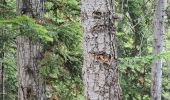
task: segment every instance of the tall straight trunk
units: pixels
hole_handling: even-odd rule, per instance
[[[3,100],[4,100],[4,65],[3,61],[4,57],[4,52],[2,51],[4,50],[0,51],[0,99]],[[1,46],[0,47],[2,47],[3,50],[3,47]],[[1,35],[0,34],[0,36],[1,36]],[[0,50],[1,50],[1,49],[0,48]]]
[[[3,100],[4,100],[4,96],[5,98],[4,93],[5,95],[4,90],[5,90],[4,83],[4,73],[5,75],[4,70],[4,62],[3,64],[4,56],[4,52],[5,54],[4,49],[4,44],[5,46],[3,39],[5,35],[4,36],[4,32],[3,28],[0,32],[0,38],[1,36],[0,43],[0,99]],[[4,7],[6,5],[6,1],[4,0],[0,0],[0,4],[2,5],[4,5],[0,7],[0,10],[3,10],[1,11],[5,10]],[[3,17],[4,17],[4,13],[0,13],[0,16]]]
[[[153,55],[157,55],[161,53],[163,50],[163,37],[165,29],[164,28],[164,24],[165,10],[165,6],[167,1],[165,0],[156,0],[155,5],[156,3],[156,10],[154,16],[153,24],[154,24],[153,41]],[[154,60],[152,66],[152,76],[151,93],[151,100],[161,100],[161,87],[162,83],[161,85],[162,79],[162,60],[160,59],[158,60]]]
[[[83,78],[85,86],[85,92],[86,100],[121,100],[121,90],[119,84],[119,71],[117,63],[117,56],[115,44],[115,39],[114,34],[115,36],[114,19],[114,13],[113,0],[81,0],[82,5],[81,8],[82,16],[83,36],[84,61],[83,70]]]
[[[17,38],[17,57],[18,75],[18,81],[19,85],[18,94],[18,100],[45,100],[44,87],[43,81],[41,79],[39,75],[39,70],[38,63],[41,59],[40,52],[41,54],[42,47],[38,41],[34,41],[29,37],[24,36],[20,36],[18,37]],[[44,11],[43,13],[44,0],[17,0],[17,15],[27,15],[38,20],[42,20],[43,15]],[[22,28],[19,32],[23,32]],[[27,34],[29,34],[28,32]]]

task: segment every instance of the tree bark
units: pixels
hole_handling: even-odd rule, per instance
[[[18,94],[18,100],[45,100],[45,94],[44,83],[40,77],[39,70],[38,61],[42,60],[41,59],[41,55],[42,47],[40,43],[37,42],[39,41],[34,41],[29,37],[24,36],[21,36],[17,37],[17,56],[18,74],[18,81],[19,85]],[[17,15],[26,15],[36,19],[37,20],[42,20],[43,15],[44,11],[43,9],[44,4],[44,0],[17,0]],[[20,32],[23,32],[21,28]],[[29,34],[28,32],[27,34]]]
[[[19,86],[19,100],[44,100],[44,94],[43,81],[41,81],[40,77],[38,73],[39,73],[38,61],[40,60],[40,52],[41,48],[40,44],[36,43],[35,45],[28,37],[18,37],[17,40],[17,57],[18,63]]]
[[[86,100],[121,100],[121,90],[119,84],[119,71],[117,63],[117,56],[115,44],[115,39],[114,34],[115,36],[114,19],[114,13],[113,0],[81,0],[82,6],[81,6],[83,33],[83,41],[84,57],[83,74],[83,78],[85,86],[85,92]]]
[[[5,77],[4,68],[4,61],[3,63],[4,57],[4,48],[5,42],[4,44],[3,38],[5,37],[3,28],[0,32],[0,37],[3,39],[0,39],[0,98],[1,100],[5,100],[4,97],[5,99],[4,93],[5,95],[5,91],[4,80],[5,80],[4,75]],[[2,7],[5,6],[6,5],[6,1],[4,0],[0,0],[0,4],[2,5],[4,5],[1,7],[0,6],[0,10],[4,10],[4,7]],[[4,13],[0,13],[0,14],[3,18],[4,16],[5,18]]]
[[[154,16],[153,25],[154,23],[153,42],[153,55],[157,55],[161,53],[163,50],[163,36],[165,32],[164,25],[165,9],[165,8],[167,1],[165,0],[156,0],[155,5],[156,3],[156,10]],[[162,75],[162,60],[160,59],[158,60],[154,60],[152,66],[152,76],[151,93],[151,100],[161,100],[161,93],[162,77],[161,79]]]

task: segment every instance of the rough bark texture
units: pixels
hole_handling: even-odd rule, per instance
[[[38,66],[38,62],[41,56],[40,55],[41,46],[39,44],[35,44],[32,42],[31,42],[29,38],[25,37],[18,37],[17,40],[17,57],[18,63],[19,81],[19,100],[44,100],[44,94],[43,81],[40,81],[38,74],[39,70]]]
[[[82,24],[84,33],[83,34],[83,42],[84,56],[83,77],[84,82],[85,86],[85,92],[86,100],[121,100],[121,90],[119,84],[119,75],[117,61],[117,56],[115,44],[115,40],[114,33],[115,35],[114,20],[114,16],[113,1],[111,0],[81,0],[82,6],[81,5],[82,17]]]
[[[164,27],[164,22],[165,10],[165,6],[167,5],[165,5],[167,1],[165,0],[156,0],[155,5],[156,3],[156,9],[153,22],[154,26],[153,39],[153,55],[157,55],[161,53],[163,50],[163,43]],[[152,77],[151,96],[151,100],[161,100],[161,87],[162,77],[161,79],[162,75],[162,61],[161,59],[159,60],[155,60],[153,61],[152,70]]]
[[[44,12],[44,0],[17,0],[17,15],[27,15],[33,18],[35,18],[39,20],[43,18]]]
[[[40,79],[39,72],[38,61],[42,60],[41,59],[41,55],[40,55],[42,47],[41,46],[38,42],[32,41],[32,39],[24,36],[21,36],[17,37],[17,55],[18,73],[19,87],[18,92],[19,92],[18,96],[18,100],[45,100],[45,96],[44,91],[45,93],[44,85],[43,81]],[[43,16],[44,10],[43,11],[44,0],[17,0],[17,14],[20,15],[27,15],[37,20],[41,20]],[[19,32],[22,32],[22,28],[21,31]],[[29,34],[28,32],[27,34]]]

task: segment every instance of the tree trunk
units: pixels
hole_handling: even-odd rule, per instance
[[[161,53],[163,50],[163,42],[164,28],[164,24],[165,8],[166,0],[156,0],[155,5],[156,3],[156,9],[153,22],[154,26],[153,39],[153,55],[157,55]],[[161,87],[162,77],[161,79],[162,75],[162,60],[160,59],[158,60],[154,60],[152,66],[152,76],[151,93],[151,100],[161,100]]]
[[[40,77],[39,72],[38,61],[42,60],[40,54],[42,49],[41,45],[37,41],[33,41],[30,37],[23,36],[19,36],[18,38],[17,36],[17,56],[18,74],[18,81],[19,85],[18,94],[18,100],[45,100],[45,94],[44,85],[42,80]],[[43,14],[44,13],[43,10],[44,0],[17,0],[17,14],[20,15],[27,15],[38,20],[42,20]],[[22,29],[19,31],[22,32]],[[28,32],[27,34],[29,34]]]
[[[4,57],[4,48],[5,50],[4,45],[5,45],[4,42],[3,38],[5,38],[3,27],[0,32],[0,38],[1,36],[0,43],[0,99],[2,100],[6,100],[4,99],[5,95],[4,97],[5,92],[4,94],[5,91],[4,82],[4,61],[3,63]],[[4,7],[3,7],[6,3],[6,1],[4,0],[0,0],[0,4],[2,5],[4,5],[0,7],[0,10],[3,10],[1,11],[5,10]],[[0,14],[4,19],[4,16],[5,18],[4,13],[0,13]]]
[[[82,24],[84,33],[83,34],[83,41],[84,57],[83,74],[83,78],[85,86],[85,92],[86,100],[121,100],[121,90],[119,84],[119,71],[117,63],[117,56],[115,44],[115,39],[114,34],[115,36],[114,20],[114,16],[113,1],[111,0],[81,0],[82,4],[81,8],[82,14]]]
[[[4,52],[2,51],[4,50],[0,51],[0,99],[3,100],[4,100],[4,65],[3,61],[4,57]],[[0,45],[0,47],[1,47],[1,46]],[[3,49],[3,48],[2,47],[2,49]]]

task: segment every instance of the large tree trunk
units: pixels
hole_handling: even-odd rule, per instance
[[[163,50],[163,43],[164,27],[164,23],[165,9],[165,5],[167,1],[165,0],[156,0],[155,5],[156,3],[156,9],[153,22],[154,26],[153,39],[153,55],[157,55],[161,53]],[[161,79],[162,75],[162,61],[160,58],[159,60],[155,60],[153,61],[152,70],[152,76],[151,93],[151,100],[161,100],[161,87],[162,77]]]
[[[21,100],[45,100],[44,87],[43,81],[41,79],[39,73],[38,61],[42,60],[40,55],[42,47],[41,47],[40,43],[37,42],[39,41],[34,41],[29,37],[24,36],[20,36],[18,37],[17,38],[17,55],[18,73],[18,80],[19,86],[18,93],[18,99]],[[44,0],[17,0],[17,14],[20,15],[27,15],[38,20],[42,20],[43,14],[44,13],[43,10]],[[21,28],[20,32],[23,32]],[[27,34],[29,34],[28,32]]]
[[[19,100],[44,100],[45,97],[44,92],[43,82],[40,77],[38,73],[39,73],[38,60],[40,60],[40,53],[41,48],[40,44],[36,43],[35,45],[28,37],[18,37],[17,40],[17,53],[18,59],[17,57],[18,62],[19,84]]]
[[[85,92],[86,100],[121,100],[121,92],[119,84],[119,71],[117,63],[117,56],[115,44],[115,39],[114,34],[115,36],[114,20],[114,16],[113,1],[111,0],[81,0],[82,6],[81,5],[82,17],[82,24],[84,33],[83,36],[84,61],[83,72],[83,76],[85,87]]]

